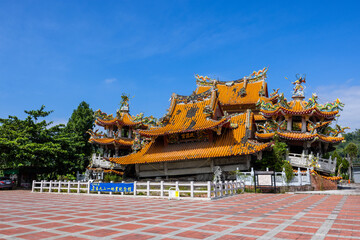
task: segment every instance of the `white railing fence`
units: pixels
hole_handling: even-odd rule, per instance
[[[307,167],[307,169],[305,172],[301,172],[299,167],[298,171],[294,172],[294,178],[288,182],[286,180],[286,176],[284,168],[282,172],[275,172],[275,176],[276,186],[300,186],[311,185],[310,171]],[[236,180],[239,182],[243,182],[247,186],[254,186],[254,177],[255,173],[252,167],[251,172],[238,172],[236,176]]]
[[[316,163],[315,170],[317,170],[323,172],[331,173],[335,173],[337,159],[336,158],[332,159],[331,155],[328,159],[323,158],[318,152],[316,156],[315,156],[311,153],[307,155],[303,152],[302,154],[290,153],[287,155],[287,159],[285,160],[289,161],[292,166],[306,168],[311,166],[313,160],[316,159],[317,165]]]
[[[90,166],[95,168],[99,167],[100,168],[117,168],[115,169],[121,168],[121,165],[115,163],[111,163],[111,162],[107,160],[102,156],[100,154],[98,155],[94,153],[92,156]],[[110,155],[107,156],[110,157]]]
[[[243,193],[246,185],[241,181],[229,181],[213,183],[209,181],[207,182],[163,182],[165,181],[157,182],[141,182],[133,181],[134,185],[133,192],[119,193],[95,191],[90,191],[90,182],[70,181],[33,181],[32,188],[32,192],[66,193],[89,194],[102,194],[115,195],[138,196],[169,198],[170,196],[170,191],[178,191],[178,198],[214,199],[237,194]]]

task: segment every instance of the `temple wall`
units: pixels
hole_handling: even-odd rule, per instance
[[[230,171],[234,171],[238,168],[240,170],[249,170],[250,166],[250,156],[236,156],[238,157],[220,158],[215,158],[188,160],[177,161],[171,162],[151,163],[145,164],[139,164],[136,168],[136,172],[139,177],[163,177],[172,176],[170,177],[185,175],[213,174],[215,166],[220,166],[222,170],[226,172]]]

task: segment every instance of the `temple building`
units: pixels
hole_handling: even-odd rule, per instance
[[[95,122],[96,126],[103,128],[105,132],[97,130],[95,131],[89,130],[90,137],[89,141],[98,147],[99,151],[99,154],[93,154],[87,173],[93,175],[93,178],[98,178],[102,179],[104,173],[114,173],[119,175],[123,175],[123,167],[118,164],[107,161],[108,157],[117,157],[131,154],[134,144],[135,135],[133,133],[138,129],[146,129],[150,126],[144,122],[151,123],[149,118],[145,118],[140,114],[134,117],[129,114],[129,105],[126,100],[121,109],[117,111],[116,117],[109,115],[98,110],[95,113]]]
[[[322,154],[332,150],[335,144],[342,141],[341,128],[337,130],[332,129],[328,126],[337,116],[343,105],[338,99],[333,103],[321,105],[317,101],[317,96],[313,95],[309,101],[304,101],[304,85],[305,79],[299,77],[294,83],[293,100],[288,102],[282,94],[278,94],[278,89],[269,95],[266,81],[267,67],[246,77],[237,80],[225,82],[196,75],[197,89],[189,96],[172,94],[170,106],[165,115],[157,123],[153,117],[146,118],[142,115],[130,116],[128,109],[128,104],[117,112],[117,116],[107,115],[99,110],[96,114],[96,124],[105,129],[106,133],[91,132],[91,142],[102,148],[101,155],[94,157],[110,165],[102,171],[116,170],[121,173],[125,171],[127,177],[140,178],[169,178],[203,180],[211,180],[215,169],[220,167],[225,175],[237,170],[248,171],[256,158],[261,160],[263,151],[270,150],[275,136],[287,143],[289,148],[289,160],[293,166],[305,168],[316,161],[317,170],[327,173],[334,173],[333,167],[335,160],[322,160]]]
[[[272,140],[276,136],[287,143],[289,152],[288,159],[294,167],[298,167],[307,168],[312,161],[317,161],[315,168],[319,171],[325,173],[334,173],[336,166],[336,159],[323,159],[322,155],[335,149],[334,145],[344,140],[341,134],[347,128],[342,128],[337,125],[335,130],[329,126],[338,115],[343,106],[339,99],[336,99],[334,103],[319,104],[315,93],[308,101],[304,101],[304,88],[305,78],[299,77],[294,83],[294,88],[292,98],[293,100],[288,102],[283,93],[277,97],[277,104],[260,100],[259,105],[260,112],[266,119],[265,124],[257,124],[257,131],[255,135],[258,140]]]

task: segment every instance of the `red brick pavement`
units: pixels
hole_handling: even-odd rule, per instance
[[[213,201],[189,200],[176,200],[122,197],[121,196],[33,193],[26,191],[4,191],[0,192],[0,239],[99,239],[124,239],[128,240],[155,239],[259,239],[360,239],[360,196],[350,196],[270,194],[245,194]]]

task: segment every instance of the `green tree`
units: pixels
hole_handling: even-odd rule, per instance
[[[6,119],[0,119],[0,167],[5,168],[31,167],[35,169],[45,168],[50,170],[55,168],[58,157],[66,152],[58,142],[54,141],[54,138],[58,135],[62,128],[62,126],[49,127],[52,123],[45,120],[38,122],[39,118],[47,117],[52,111],[45,111],[45,106],[41,106],[39,110],[24,111],[29,115],[23,120],[19,119],[15,116],[10,116]]]
[[[286,143],[279,141],[278,138],[275,138],[275,141],[272,147],[272,151],[264,152],[262,159],[258,160],[256,160],[254,165],[255,169],[260,170],[264,170],[267,168],[271,169],[275,171],[282,171],[283,166],[286,160],[287,148],[287,147]]]
[[[356,144],[352,142],[350,143],[345,147],[345,151],[349,156],[350,161],[349,164],[349,177],[351,180],[352,176],[352,164],[355,159],[357,156],[358,152],[358,148]]]
[[[360,155],[360,129],[356,129],[355,131],[348,133],[342,135],[345,137],[345,141],[341,143],[336,147],[336,151],[343,157],[345,157],[347,153],[346,153],[345,149],[350,143],[354,143],[358,148],[357,157],[359,157]]]
[[[335,159],[336,157],[336,168],[335,173],[339,176],[346,174],[348,170],[349,164],[349,163],[345,158],[341,157],[339,153],[337,151],[333,151],[331,155],[332,159]]]
[[[92,151],[92,145],[88,142],[90,135],[86,132],[90,129],[93,129],[94,125],[94,113],[93,111],[86,102],[82,101],[77,108],[73,112],[65,128],[65,134],[58,136],[65,140],[67,140],[63,142],[68,150],[68,155],[65,161],[69,166],[69,172],[74,174],[78,171],[83,172],[89,163],[89,159],[91,155]]]

